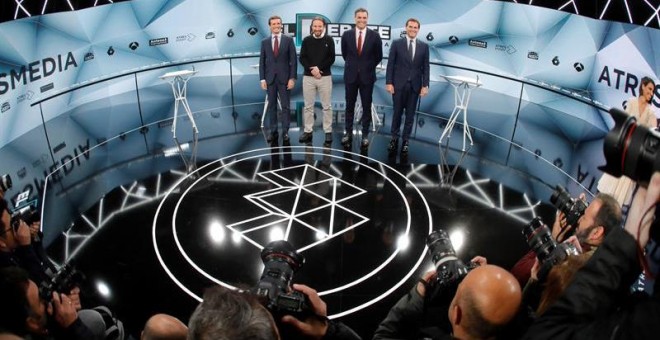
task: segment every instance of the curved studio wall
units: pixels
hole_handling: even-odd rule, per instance
[[[86,181],[96,174],[126,162],[157,153],[173,145],[170,130],[173,102],[170,86],[157,77],[169,71],[195,68],[199,73],[189,85],[188,99],[200,125],[200,139],[253,132],[257,126],[264,94],[258,88],[258,52],[261,39],[268,34],[267,18],[274,14],[282,16],[286,31],[300,43],[313,16],[322,15],[330,21],[329,34],[337,37],[353,23],[353,10],[362,5],[370,10],[369,23],[382,34],[386,56],[392,40],[398,38],[408,17],[416,17],[422,22],[419,36],[432,46],[432,82],[430,95],[422,100],[420,108],[426,124],[417,123],[415,138],[436,143],[441,131],[439,124],[428,123],[448,118],[454,104],[453,91],[439,75],[479,76],[485,86],[474,91],[470,107],[470,124],[477,129],[473,156],[511,167],[540,180],[530,183],[515,183],[511,186],[546,201],[547,184],[563,183],[578,191],[578,183],[593,191],[600,172],[595,168],[603,163],[602,138],[612,123],[605,111],[608,107],[621,107],[627,98],[637,94],[639,80],[646,75],[656,78],[655,48],[660,42],[658,30],[621,23],[606,22],[542,8],[501,2],[469,0],[387,1],[294,1],[274,5],[264,1],[162,0],[135,1],[17,20],[0,24],[0,173],[10,173],[15,183],[10,198],[29,187],[34,198],[43,189],[45,176],[64,164],[50,185],[63,216],[81,211],[112,188],[135,179],[137,172],[119,171],[101,181]],[[339,57],[333,69],[335,88],[333,101],[338,109],[343,109],[342,61]],[[391,97],[385,92],[382,71],[373,98],[385,113],[391,104]],[[202,150],[200,158],[221,156],[251,147],[239,142],[228,142],[221,153]],[[61,194],[77,185],[86,187],[74,196]],[[293,101],[303,101],[299,84],[294,91]],[[181,165],[174,159],[161,165],[164,169]],[[180,139],[190,139],[189,131],[180,131]],[[657,89],[653,104],[660,107]],[[493,138],[515,143],[496,143]],[[577,181],[566,181],[565,173]]]

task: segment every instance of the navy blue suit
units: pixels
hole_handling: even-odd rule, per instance
[[[362,130],[364,139],[368,134],[371,121],[371,111],[373,87],[376,80],[376,66],[381,62],[383,57],[382,48],[382,41],[379,34],[369,29],[365,30],[365,35],[363,38],[362,51],[358,56],[357,47],[356,29],[345,31],[341,38],[341,46],[342,56],[345,62],[344,76],[345,88],[346,112],[345,122],[347,134],[351,135],[353,127],[354,113],[358,90],[361,98],[363,114],[361,120]]]
[[[393,138],[398,138],[401,124],[401,119],[404,109],[406,115],[402,137],[404,141],[408,140],[411,133],[417,104],[422,87],[429,87],[430,68],[429,63],[429,48],[427,44],[415,38],[415,52],[412,61],[408,51],[409,38],[405,37],[397,40],[393,42],[390,49],[386,74],[386,84],[390,84],[394,86],[393,103],[393,118],[391,132]]]
[[[284,133],[287,133],[290,123],[290,91],[286,89],[289,79],[297,79],[297,59],[294,41],[291,37],[280,34],[278,57],[274,55],[272,40],[272,34],[262,40],[261,47],[259,67],[259,75],[261,80],[265,80],[267,84],[268,106],[267,111],[269,116],[271,132],[274,133],[277,131],[277,97],[279,96],[282,109],[282,128]]]

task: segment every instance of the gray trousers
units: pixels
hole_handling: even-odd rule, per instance
[[[331,103],[332,93],[332,76],[328,75],[317,79],[312,76],[303,76],[303,85],[304,111],[303,118],[304,132],[312,133],[314,122],[314,107],[317,91],[321,100],[323,115],[323,129],[325,133],[332,133],[332,121],[333,115]]]

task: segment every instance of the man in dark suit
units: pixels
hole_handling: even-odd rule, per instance
[[[393,42],[390,49],[386,74],[386,90],[393,95],[393,116],[391,130],[392,137],[387,150],[391,155],[397,152],[402,114],[405,109],[405,121],[402,135],[403,139],[401,153],[406,156],[409,147],[408,142],[412,129],[417,104],[419,97],[428,94],[429,80],[429,48],[427,44],[416,38],[420,27],[418,19],[410,18],[406,24],[406,36]]]
[[[267,91],[268,106],[267,111],[269,116],[271,133],[269,134],[268,142],[277,141],[278,136],[277,119],[277,114],[278,96],[279,96],[282,112],[283,143],[289,143],[288,131],[290,122],[290,90],[294,87],[297,74],[297,59],[295,45],[292,38],[282,34],[282,19],[278,16],[273,16],[269,18],[269,27],[272,34],[262,40],[261,47],[259,69],[259,73],[262,89]]]
[[[372,94],[376,76],[375,68],[382,61],[382,41],[379,34],[367,28],[368,12],[365,8],[358,8],[355,12],[355,28],[344,32],[341,39],[342,56],[345,62],[344,78],[345,86],[346,110],[345,120],[346,134],[342,139],[342,144],[346,147],[350,147],[352,143],[352,136],[354,113],[358,92],[360,93],[363,114],[361,119],[362,131],[362,146],[366,148],[369,144],[368,136],[371,119]]]

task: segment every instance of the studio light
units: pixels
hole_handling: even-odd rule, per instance
[[[450,239],[454,248],[456,252],[459,252],[462,247],[464,243],[464,238],[465,236],[463,230],[459,228],[454,229],[450,234]]]
[[[221,223],[217,221],[214,221],[210,224],[209,229],[209,234],[211,238],[211,239],[214,243],[219,244],[223,242],[225,238],[225,233],[226,235],[224,228],[221,224]]]

